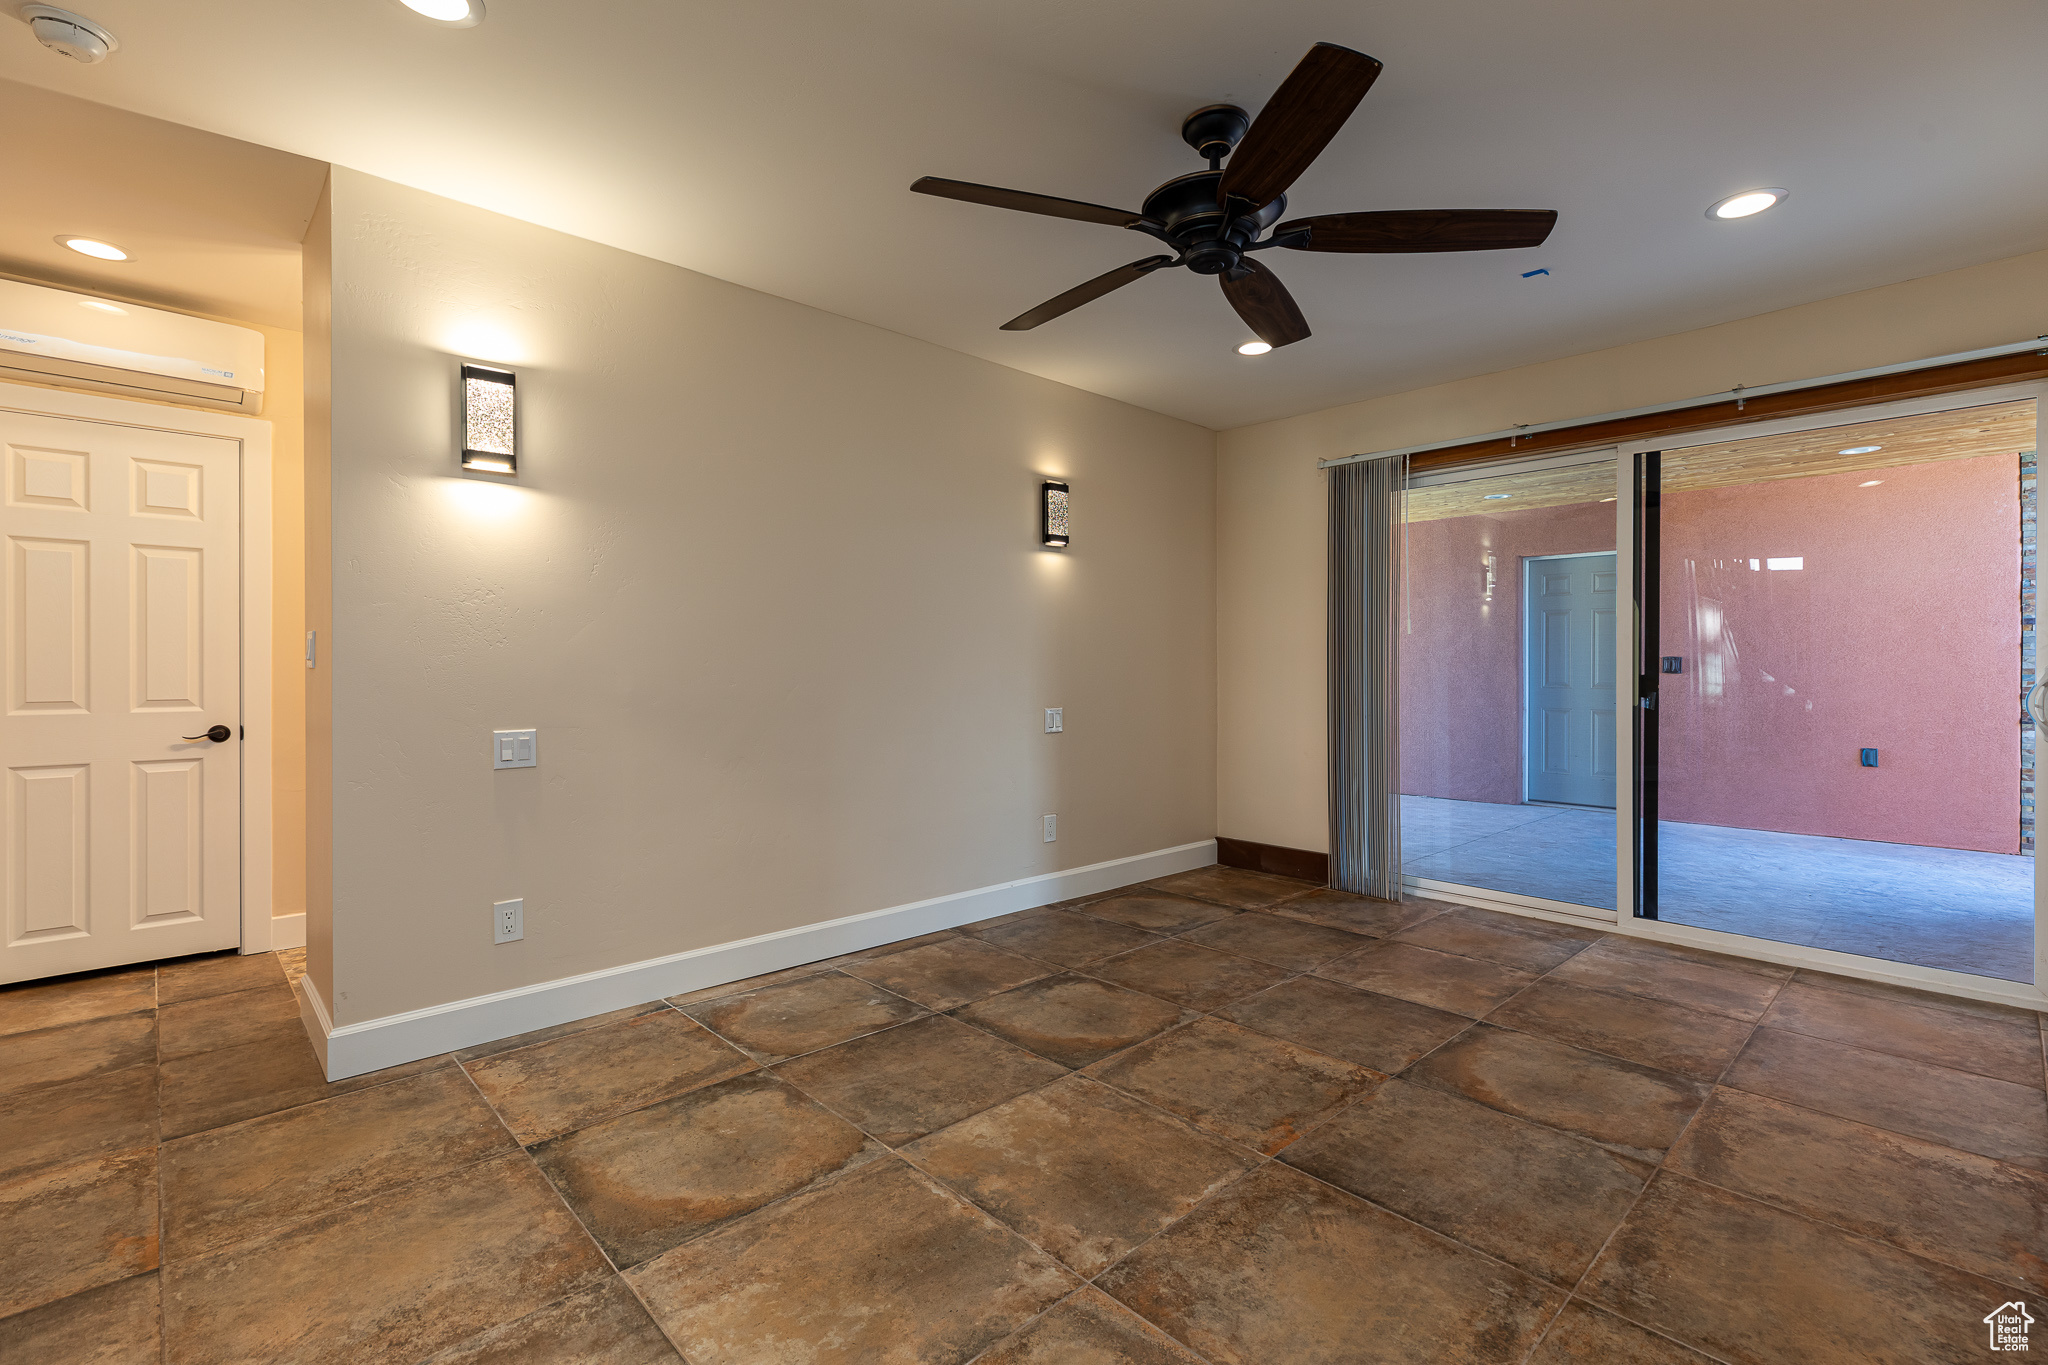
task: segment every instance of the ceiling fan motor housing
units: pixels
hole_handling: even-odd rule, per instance
[[[1229,219],[1218,203],[1218,188],[1223,172],[1212,170],[1181,175],[1156,188],[1145,200],[1142,211],[1147,218],[1162,225],[1171,240],[1185,252],[1185,265],[1197,274],[1222,274],[1235,266],[1244,248],[1285,212],[1286,200],[1284,194],[1255,213],[1243,201],[1233,201],[1232,208],[1242,216]]]

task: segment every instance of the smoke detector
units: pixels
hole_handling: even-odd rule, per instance
[[[94,64],[102,61],[119,47],[118,39],[108,30],[86,17],[64,9],[42,4],[28,4],[19,9],[20,16],[29,26],[33,34],[46,48],[84,64]]]

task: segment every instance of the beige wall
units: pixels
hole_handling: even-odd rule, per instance
[[[301,487],[303,572],[300,641],[303,786],[306,971],[323,1001],[333,1001],[332,712],[332,564],[331,505],[332,316],[331,185],[321,193],[305,238],[302,260],[304,347],[305,444]],[[316,669],[304,669],[303,632],[317,632]]]
[[[2025,339],[2047,329],[2048,253],[2036,253],[1707,328],[1229,431],[1218,441],[1218,834],[1310,850],[1326,850],[1324,663],[1324,479],[1316,460],[1693,397],[1731,388],[1819,376]]]
[[[332,624],[322,671],[333,690],[331,983],[320,979],[326,911],[308,916],[315,976],[341,1024],[1210,837],[1214,830],[1214,435],[1207,430],[722,282],[337,168],[332,177]],[[511,485],[455,470],[456,357],[510,363],[521,382],[521,477]],[[1075,545],[1064,555],[1037,547],[1037,482],[1048,474],[1074,483]],[[491,730],[539,727],[540,767],[493,773]],[[490,903],[525,897],[525,941],[493,946]],[[1044,706],[1066,707],[1066,734],[1043,735]],[[1061,816],[1058,843],[1040,841],[1045,812]],[[316,427],[323,386],[308,368]]]

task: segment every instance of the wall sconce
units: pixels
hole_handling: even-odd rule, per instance
[[[1042,484],[1041,492],[1042,516],[1041,520],[1042,542],[1045,546],[1062,547],[1069,546],[1069,487],[1067,483],[1047,481]]]
[[[515,374],[510,371],[466,363],[460,367],[463,386],[463,441],[460,464],[463,469],[505,475],[516,475],[516,433]]]

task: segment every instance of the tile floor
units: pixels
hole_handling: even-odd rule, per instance
[[[1431,902],[1375,902],[1259,874],[1208,869],[326,1084],[299,1029],[290,955],[202,958],[0,990],[0,1358],[10,1362],[580,1362],[1255,1365],[1373,1362],[1564,1365],[1970,1361],[1985,1350],[1983,1315],[2017,1298],[2048,1320],[2048,1103],[2040,1017]]]
[[[1681,924],[2021,982],[2032,982],[2034,962],[2034,864],[2033,857],[1660,821],[1660,918]],[[1404,869],[1416,876],[1609,909],[1615,908],[1614,813],[1607,811],[1402,796]]]

